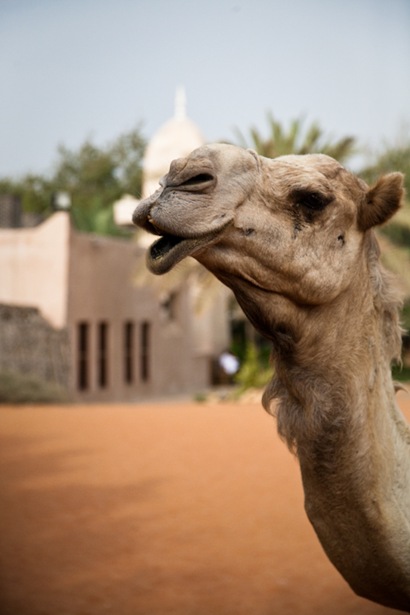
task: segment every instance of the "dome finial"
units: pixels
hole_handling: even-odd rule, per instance
[[[186,95],[184,86],[179,86],[176,91],[175,100],[175,119],[181,120],[186,118]]]

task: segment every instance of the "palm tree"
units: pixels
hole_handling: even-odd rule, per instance
[[[244,147],[250,147],[263,157],[274,158],[283,155],[294,154],[323,153],[333,157],[340,162],[344,162],[355,153],[355,138],[347,137],[337,140],[333,140],[324,137],[324,133],[318,124],[314,122],[305,129],[303,118],[298,118],[291,121],[287,129],[275,119],[271,112],[267,114],[268,127],[268,136],[264,137],[256,127],[250,127],[250,140],[246,139],[240,131],[236,130],[239,144]]]

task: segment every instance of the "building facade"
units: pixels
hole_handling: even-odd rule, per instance
[[[0,302],[3,306],[0,322],[4,334],[0,343],[0,370],[17,369],[44,379],[47,374],[67,389],[72,399],[82,401],[125,401],[181,393],[192,393],[208,387],[212,381],[212,366],[219,355],[229,344],[229,327],[227,305],[229,293],[222,285],[202,311],[195,310],[198,287],[194,276],[162,288],[147,281],[143,285],[135,283],[136,272],[145,268],[145,250],[152,237],[141,233],[133,240],[99,236],[75,231],[71,224],[69,211],[58,211],[40,224],[31,228],[16,228],[18,223],[0,226]],[[143,165],[143,196],[157,189],[160,177],[166,173],[172,159],[186,155],[204,142],[199,130],[186,116],[183,91],[177,94],[175,116],[161,127],[147,147]],[[128,195],[119,206],[124,225],[129,225],[136,200]],[[41,334],[37,342],[32,334],[31,325]],[[12,203],[7,202],[8,219],[12,207]],[[36,352],[37,343],[42,359]]]
[[[72,399],[86,401],[133,400],[141,398],[199,391],[210,384],[212,360],[226,342],[223,327],[218,341],[200,345],[190,286],[185,284],[164,295],[149,287],[135,286],[134,279],[137,266],[143,266],[145,250],[132,241],[80,233],[73,229],[68,212],[57,212],[40,225],[34,228],[0,229],[0,303],[9,307],[5,313],[9,321],[21,317],[21,308],[33,308],[49,324],[49,354],[54,347],[52,339],[66,338],[65,356],[66,374],[56,365],[59,383],[67,388]],[[0,369],[16,368],[23,344],[36,345],[35,336],[24,333],[25,340],[19,339],[19,327],[9,328],[15,338],[1,334],[4,344],[0,343]],[[44,378],[43,362],[35,353],[25,351],[24,372]],[[44,341],[38,351],[44,353],[47,347]],[[35,327],[41,329],[37,320],[33,320]],[[12,306],[17,306],[13,316]]]

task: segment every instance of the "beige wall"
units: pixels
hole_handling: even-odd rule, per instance
[[[228,308],[229,299],[232,293],[228,288],[224,286],[215,278],[210,286],[206,291],[194,280],[192,280],[191,287],[191,310],[195,317],[194,338],[196,351],[199,356],[217,356],[230,346],[230,328]]]
[[[202,315],[196,316],[193,307],[192,285],[185,284],[175,293],[171,309],[165,309],[153,288],[136,286],[132,281],[138,265],[144,266],[144,250],[132,241],[78,233],[71,228],[69,213],[61,212],[53,215],[43,224],[35,228],[0,230],[0,303],[34,307],[57,329],[67,329],[69,340],[69,388],[74,399],[86,401],[133,400],[140,398],[198,391],[210,385],[210,361],[228,342],[228,322],[224,296],[217,295]],[[132,348],[125,349],[126,327],[133,327]],[[80,335],[87,331],[87,348],[80,348]],[[144,355],[143,335],[149,326],[148,344]],[[105,335],[106,349],[101,351],[101,335]],[[148,373],[144,368],[144,356],[148,361]]]
[[[60,212],[50,217],[47,221],[38,227],[26,229],[0,229],[0,302],[17,305],[38,307],[43,316],[55,327],[63,327],[66,323],[68,259],[68,247],[70,228],[68,213]]]
[[[193,340],[193,319],[187,287],[180,291],[173,304],[172,317],[161,308],[158,297],[153,290],[134,286],[133,279],[138,263],[143,266],[144,252],[132,242],[111,238],[95,237],[74,232],[71,236],[69,278],[68,319],[72,342],[72,363],[74,367],[71,384],[77,398],[86,399],[127,399],[198,390],[209,383],[208,361],[197,360]],[[88,388],[82,391],[78,391],[80,346],[79,333],[81,322],[88,327]],[[125,377],[125,347],[124,340],[126,323],[132,323],[134,328],[133,353],[133,383],[127,383]],[[107,382],[103,387],[100,382],[101,356],[99,339],[101,323],[105,323],[107,328]],[[149,377],[144,381],[142,374],[142,339],[144,323],[148,323],[150,332],[149,347]]]

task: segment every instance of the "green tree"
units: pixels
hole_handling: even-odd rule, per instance
[[[112,203],[126,193],[139,196],[141,192],[142,170],[142,161],[146,140],[142,137],[140,125],[133,130],[123,134],[107,146],[100,148],[88,140],[75,150],[71,150],[63,145],[59,147],[53,171],[50,176],[27,175],[19,179],[0,179],[0,192],[12,194],[20,198],[24,212],[38,213],[45,216],[52,212],[53,195],[58,192],[66,192],[70,195],[72,216],[75,226],[80,230],[102,234],[120,234],[124,233],[114,225],[112,213]]]
[[[250,388],[258,388],[265,387],[272,377],[273,368],[270,364],[268,357],[262,355],[263,354],[256,344],[250,341],[246,344],[245,351],[245,355],[239,371],[235,376],[235,381],[239,386],[239,395]]]
[[[52,199],[52,195],[54,190],[52,180],[38,175],[29,174],[19,179],[14,179],[8,178],[0,179],[0,193],[5,194],[10,194],[16,196],[21,200],[23,211],[31,213],[36,213],[44,215],[49,212]]]
[[[142,161],[146,145],[146,141],[141,135],[141,129],[138,128],[130,132],[125,133],[119,136],[113,144],[110,151],[111,157],[115,165],[115,172],[120,182],[124,192],[140,197],[142,190]]]
[[[103,234],[116,234],[121,232],[114,224],[112,216],[112,203],[125,193],[139,196],[141,192],[142,166],[142,160],[146,141],[142,138],[139,127],[131,132],[123,134],[107,147],[102,149],[87,141],[76,151],[71,151],[63,146],[59,147],[59,157],[53,179],[53,184],[56,190],[66,191],[70,194],[72,202],[72,214],[75,225],[81,230]]]
[[[372,183],[380,176],[388,172],[397,171],[404,173],[405,177],[405,185],[407,194],[407,198],[410,198],[410,136],[409,134],[408,142],[398,146],[388,145],[380,152],[372,155],[373,160],[363,170],[361,174],[368,183]]]
[[[355,153],[356,146],[354,137],[347,137],[337,140],[327,138],[318,124],[314,122],[305,129],[303,117],[291,120],[290,125],[286,128],[269,113],[267,117],[268,129],[267,135],[262,135],[257,128],[251,127],[249,131],[249,138],[245,138],[241,132],[237,130],[238,141],[241,146],[253,148],[258,154],[270,158],[274,158],[282,155],[295,154],[323,153],[333,157],[343,163]]]

